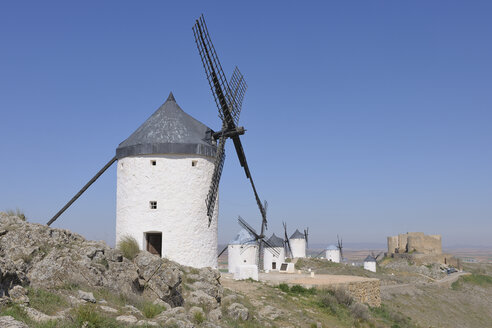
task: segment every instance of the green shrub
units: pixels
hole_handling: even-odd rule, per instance
[[[352,303],[349,308],[350,312],[355,319],[361,321],[369,321],[371,317],[367,306],[363,304],[359,303]]]
[[[160,305],[151,303],[152,302],[146,301],[145,301],[140,308],[143,314],[146,318],[153,318],[165,310],[166,310],[166,308]]]
[[[29,322],[29,319],[26,312],[22,307],[17,304],[11,304],[11,305],[4,307],[3,306],[0,310],[0,316],[10,316],[19,321],[25,322]]]
[[[320,307],[328,309],[332,314],[336,314],[338,309],[338,302],[336,298],[331,294],[329,290],[321,290],[318,294],[318,302]]]
[[[31,307],[49,315],[52,315],[68,306],[68,304],[65,299],[58,295],[53,293],[46,290],[40,289],[27,288],[28,292],[28,295]]]
[[[16,216],[25,221],[26,221],[26,217],[24,213],[18,208],[17,207],[15,211],[10,209],[6,211],[6,214],[10,216]]]
[[[194,322],[198,325],[199,325],[204,322],[206,318],[202,312],[197,311],[197,312],[194,313],[193,318]]]
[[[290,290],[289,286],[285,283],[282,283],[278,285],[278,288],[282,291],[288,293]]]
[[[316,289],[314,288],[306,288],[300,285],[295,285],[290,288],[291,293],[303,295],[312,295],[316,294]]]
[[[340,288],[336,288],[333,292],[333,295],[336,299],[338,303],[346,306],[350,306],[352,304],[353,300],[353,299],[345,290]]]
[[[123,254],[124,257],[130,260],[133,260],[137,255],[140,251],[138,244],[138,243],[134,237],[127,235],[122,237],[122,239],[118,242],[117,247]]]
[[[74,321],[77,325],[77,327],[98,328],[117,328],[122,326],[114,319],[106,316],[99,311],[97,309],[94,305],[88,304],[79,307],[73,310],[74,317]],[[85,321],[87,323],[84,325]]]

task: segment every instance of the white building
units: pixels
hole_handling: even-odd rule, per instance
[[[342,262],[341,261],[340,251],[337,247],[333,245],[329,245],[326,249],[326,259],[331,262],[338,263]]]
[[[285,262],[285,256],[284,239],[280,238],[273,234],[267,241],[270,246],[266,246],[263,250],[263,264],[264,270],[270,270],[279,271],[281,263]],[[278,252],[279,255],[274,254],[274,252]]]
[[[254,237],[247,230],[241,229],[233,240],[230,241],[228,247],[228,269],[229,273],[235,273],[238,266],[246,265],[248,266],[253,265],[257,265],[258,245]]]
[[[295,258],[305,258],[306,256],[306,242],[305,235],[301,233],[297,228],[296,230],[289,239],[289,242],[291,247],[292,253],[292,257]]]
[[[216,146],[211,137],[211,129],[187,114],[179,107],[171,93],[165,103],[161,106],[129,137],[119,145],[116,151],[117,160],[116,243],[124,236],[132,236],[138,241],[140,248],[187,266],[198,267],[217,267],[217,234],[218,198],[210,226],[205,202],[214,169],[214,158]]]
[[[364,269],[372,272],[376,272],[376,260],[373,256],[369,255],[365,258],[364,263]]]

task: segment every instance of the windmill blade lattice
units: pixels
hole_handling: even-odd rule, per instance
[[[263,219],[263,226],[267,227],[266,212],[262,204],[258,194],[247,163],[245,154],[239,136],[238,130],[236,125],[239,119],[242,103],[247,86],[242,75],[237,68],[233,73],[231,82],[232,90],[229,86],[208,31],[203,15],[197,21],[193,27],[194,36],[196,43],[215,102],[219,110],[219,116],[222,120],[223,124],[222,132],[227,132],[233,141],[239,161],[245,172],[246,176],[250,181],[255,197],[258,206]],[[209,211],[212,206],[210,201],[215,195],[216,191],[210,193],[210,200],[207,200],[207,209],[210,221],[213,211]],[[217,178],[211,183],[213,184],[217,183]],[[210,190],[216,190],[214,185]]]
[[[214,171],[212,177],[211,183],[207,197],[206,201],[208,220],[209,218],[209,226],[210,226],[213,214],[218,193],[219,184],[225,160],[225,138],[223,133],[219,139],[219,143],[217,148],[216,155],[214,161]]]
[[[283,222],[284,232],[284,240],[287,247],[287,250],[291,258],[293,255],[290,243],[287,232],[287,226],[285,222]]]

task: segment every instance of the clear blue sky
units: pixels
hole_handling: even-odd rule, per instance
[[[191,27],[202,12],[227,75],[238,65],[249,84],[240,121],[248,130],[242,141],[261,197],[269,201],[270,232],[280,232],[282,219],[292,228],[310,226],[312,243],[332,243],[340,233],[346,242],[385,242],[387,235],[410,231],[441,233],[445,244],[492,245],[492,3],[488,1],[331,1],[310,2],[288,1],[269,2],[201,1],[191,2],[131,1],[4,1],[0,3],[0,148],[0,210],[20,207],[33,222],[45,222],[112,157],[118,144],[130,135],[173,92],[183,110],[216,130],[221,126],[195,45]],[[59,219],[55,226],[71,229],[92,239],[114,240],[116,175],[114,166]],[[259,228],[259,215],[248,183],[229,142],[220,195],[219,243],[231,239],[238,229],[236,218],[238,213]]]

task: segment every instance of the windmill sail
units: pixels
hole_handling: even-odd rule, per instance
[[[213,96],[219,112],[219,116],[223,122],[223,132],[231,133],[230,137],[233,141],[240,164],[243,168],[247,177],[250,181],[258,207],[262,216],[262,232],[267,226],[266,211],[263,206],[250,172],[242,144],[238,133],[234,133],[237,129],[237,125],[241,109],[242,103],[247,86],[242,75],[237,68],[232,75],[231,83],[232,89],[229,85],[224,73],[208,31],[203,15],[196,22],[193,28],[194,35],[197,46]],[[218,183],[216,179],[212,181],[209,194],[211,196],[207,198],[207,210],[210,220],[213,213],[213,206],[211,200],[216,198],[217,187],[214,185]]]

